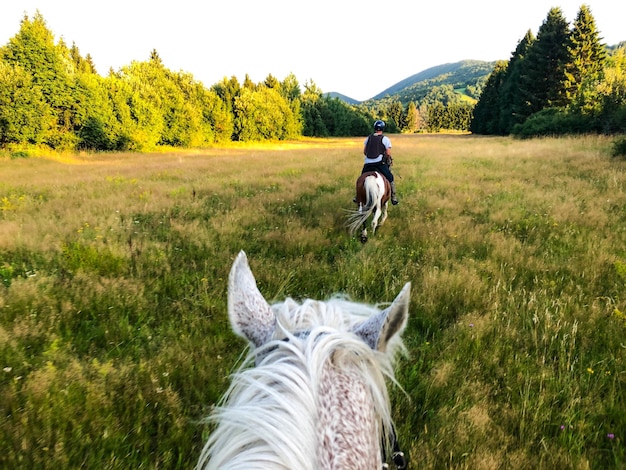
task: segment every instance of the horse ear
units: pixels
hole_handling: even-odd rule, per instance
[[[411,284],[407,282],[394,301],[391,306],[361,323],[355,328],[354,333],[361,337],[371,348],[382,352],[386,351],[389,342],[396,334],[401,334],[406,326],[408,318],[408,309],[410,301],[410,292]]]
[[[275,317],[268,303],[264,298],[257,287],[256,282],[247,260],[246,254],[241,250],[234,262],[229,275],[228,294],[228,312],[231,325],[235,333],[249,340],[254,346],[258,347],[266,343],[271,337],[275,328]]]

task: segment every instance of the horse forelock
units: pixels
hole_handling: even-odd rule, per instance
[[[204,449],[201,462],[211,460],[208,468],[326,468],[331,461],[338,468],[360,468],[358,458],[369,469],[374,458],[378,463],[382,428],[390,429],[391,420],[385,377],[393,379],[393,352],[383,353],[373,350],[349,330],[378,309],[338,299],[325,302],[306,300],[301,305],[290,299],[283,303],[272,306],[278,326],[274,339],[251,351],[241,369],[233,375],[231,385],[222,402],[210,419],[218,425]],[[257,367],[250,366],[256,359]]]

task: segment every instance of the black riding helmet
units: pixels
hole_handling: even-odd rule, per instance
[[[374,124],[374,130],[377,131],[384,131],[385,126],[385,122],[381,120],[377,120]]]

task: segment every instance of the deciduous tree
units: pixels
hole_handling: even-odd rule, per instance
[[[37,144],[45,142],[51,129],[56,125],[51,108],[45,99],[40,86],[33,83],[32,76],[20,66],[16,64],[8,64],[0,59],[0,145],[5,145],[11,143],[26,143]]]
[[[2,50],[2,55],[7,64],[18,65],[32,77],[32,83],[39,87],[56,121],[54,126],[46,136],[46,142],[54,147],[73,147],[76,140],[72,111],[73,105],[72,90],[73,88],[71,58],[65,54],[69,51],[62,42],[56,45],[54,41],[54,36],[48,28],[42,15],[37,11],[32,20],[25,16],[22,21],[20,29]]]

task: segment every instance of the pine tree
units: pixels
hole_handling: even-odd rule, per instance
[[[601,77],[605,66],[606,54],[605,46],[601,44],[598,31],[593,17],[588,6],[582,5],[579,11],[572,30],[570,51],[573,59],[567,70],[567,89],[570,97],[576,101],[576,107],[582,111],[593,108],[595,99],[593,91]]]
[[[402,115],[404,111],[403,105],[401,103],[398,98],[393,98],[387,107],[387,114],[389,118],[393,120],[397,127],[402,127]]]
[[[253,91],[257,89],[257,85],[252,81],[248,74],[246,74],[244,80],[242,87]]]
[[[156,49],[153,49],[150,54],[150,57],[149,62],[153,63],[156,66],[163,66],[163,63]]]
[[[97,73],[95,67],[91,58],[88,54],[86,58],[83,58],[80,54],[79,49],[74,42],[69,51],[71,57],[75,67],[76,71],[80,73]]]
[[[302,109],[304,125],[303,130],[303,135],[311,137],[326,137],[330,135],[329,131],[323,118],[321,110],[324,102],[322,98],[323,93],[319,87],[315,84],[313,80],[305,81],[304,88],[302,95]]]
[[[507,69],[503,78],[503,82],[499,98],[499,122],[494,130],[498,134],[506,135],[510,133],[513,126],[523,120],[520,113],[524,108],[523,99],[520,92],[520,84],[525,74],[525,66],[524,61],[527,53],[535,38],[532,32],[528,30],[524,37],[519,42],[508,63]]]
[[[263,83],[266,87],[275,89],[279,89],[280,87],[280,82],[271,74],[269,74]]]
[[[301,92],[299,83],[296,77],[292,72],[281,82],[281,93],[287,100],[292,101],[296,100],[301,98]]]
[[[410,133],[414,133],[417,129],[418,121],[418,113],[417,108],[414,101],[410,101],[407,106],[406,113],[404,120],[404,125],[403,129]]]
[[[526,73],[520,81],[520,91],[525,105],[524,109],[520,109],[520,114],[524,118],[545,108],[566,106],[570,99],[567,92],[567,80],[566,71],[572,61],[571,52],[571,38],[568,24],[560,8],[556,7],[550,10],[546,19],[539,29],[536,40],[532,44],[526,57],[524,69]]]
[[[504,61],[497,61],[493,70],[489,76],[481,94],[480,98],[473,111],[473,117],[471,121],[470,128],[471,132],[478,134],[487,134],[491,135],[500,133],[499,123],[501,96],[504,81],[508,67],[508,63]]]

